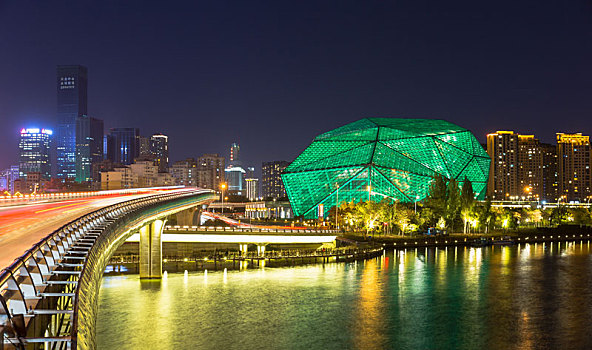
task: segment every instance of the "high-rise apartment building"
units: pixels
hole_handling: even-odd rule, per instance
[[[189,158],[179,161],[174,162],[170,169],[170,173],[175,180],[177,185],[192,186],[197,186],[197,164],[195,158]]]
[[[518,176],[519,184],[518,191],[518,195],[522,200],[522,197],[529,200],[539,200],[544,197],[543,186],[544,188],[543,167],[543,151],[540,142],[532,135],[518,135]]]
[[[154,157],[155,163],[158,166],[159,172],[166,172],[168,168],[169,158],[168,140],[168,136],[161,134],[155,134],[151,136],[150,143],[150,149],[151,153]]]
[[[559,188],[558,195],[563,199],[567,201],[584,201],[588,199],[591,194],[592,185],[591,168],[591,149],[589,136],[585,136],[580,133],[573,134],[557,133],[557,150],[558,172],[559,176],[558,181]]]
[[[28,174],[35,173],[39,174],[41,180],[46,180],[50,178],[51,174],[50,149],[51,145],[52,130],[47,129],[29,128],[20,130],[19,151],[19,178],[26,179]]]
[[[270,197],[273,198],[283,198],[287,196],[281,177],[283,170],[289,166],[289,162],[285,161],[273,161],[269,162],[262,162],[262,194],[264,198]]]
[[[133,163],[135,159],[139,157],[139,143],[140,137],[138,128],[111,128],[108,140],[108,158],[114,163],[129,165]]]
[[[57,115],[58,123],[55,137],[57,154],[56,165],[57,177],[61,179],[76,179],[76,119],[87,114],[87,68],[79,65],[57,66]]]
[[[151,141],[149,137],[144,137],[140,136],[139,141],[139,156],[143,158],[148,158],[152,157],[151,146]]]
[[[487,135],[487,152],[491,158],[490,171],[488,187],[488,194],[492,199],[503,200],[519,195],[518,165],[518,153],[519,149],[518,142],[518,135],[511,131],[498,131]]]
[[[205,154],[197,159],[197,187],[212,189],[218,191],[220,190],[220,184],[225,181],[224,173],[225,165],[225,159],[217,154]]]
[[[100,163],[103,159],[103,121],[99,119],[84,115],[76,119],[76,182],[99,181],[99,178],[93,178],[92,173],[92,165]]]
[[[556,145],[541,143],[541,147],[543,168],[543,192],[542,200],[548,202],[555,202],[558,197],[558,168],[557,147]]]

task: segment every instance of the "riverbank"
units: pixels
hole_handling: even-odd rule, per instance
[[[499,244],[536,243],[568,241],[575,241],[590,240],[592,237],[592,227],[587,226],[563,225],[563,226],[547,228],[530,228],[513,231],[498,231],[487,234],[482,233],[466,234],[456,234],[432,236],[423,235],[411,236],[378,235],[365,237],[359,234],[345,234],[343,237],[350,240],[358,242],[358,244],[381,245],[387,248],[392,248],[403,249],[409,247],[432,247],[465,246]]]

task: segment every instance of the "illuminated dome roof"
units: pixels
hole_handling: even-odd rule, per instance
[[[317,217],[320,203],[324,216],[337,202],[367,200],[380,201],[385,198],[405,202],[411,202],[425,198],[434,175],[439,174],[448,179],[455,178],[461,183],[466,177],[471,181],[479,199],[484,198],[489,172],[490,158],[471,132],[447,121],[430,119],[365,118],[317,136],[309,146],[284,171],[282,178],[295,215],[310,218]]]

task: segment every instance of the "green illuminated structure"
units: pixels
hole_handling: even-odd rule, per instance
[[[479,200],[484,198],[489,173],[490,159],[488,155],[473,135],[465,129],[444,120],[387,118],[365,118],[317,136],[310,145],[286,169],[281,176],[295,215],[309,218],[326,217],[330,208],[339,203],[353,201],[380,201],[386,198],[393,201],[408,202],[420,201],[427,196],[430,184],[435,174],[440,174],[446,179],[456,178],[461,186],[466,176],[471,182]]]

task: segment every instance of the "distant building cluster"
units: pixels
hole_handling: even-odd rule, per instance
[[[0,171],[0,190],[2,194],[22,194],[73,189],[78,190],[104,190],[175,185],[192,186],[216,190],[227,196],[241,196],[250,201],[257,201],[267,197],[277,199],[285,197],[277,167],[271,170],[264,162],[265,176],[262,182],[257,176],[255,167],[242,165],[239,143],[231,143],[228,161],[220,154],[206,153],[199,157],[170,162],[169,155],[169,137],[161,132],[144,137],[137,127],[115,127],[105,130],[104,121],[88,114],[88,69],[80,65],[57,66],[57,108],[55,128],[24,127],[20,132],[19,145],[19,164]]]
[[[218,191],[222,199],[228,196],[238,196],[252,202],[264,200],[281,202],[288,198],[281,175],[291,162],[281,160],[262,162],[259,177],[255,167],[243,164],[240,145],[236,142],[230,145],[228,160],[220,154],[208,153],[198,157],[171,162],[169,158],[169,137],[161,133],[143,136],[137,127],[114,127],[106,131],[102,120],[88,114],[88,72],[86,67],[78,65],[57,66],[57,113],[54,128],[25,127],[20,130],[18,148],[18,163],[0,171],[0,194],[20,194],[75,189],[103,190],[176,185],[200,187]],[[558,133],[556,144],[541,143],[534,135],[524,135],[511,131],[498,131],[487,135],[486,151],[491,158],[487,194],[493,200],[532,200],[552,202],[565,201],[592,202],[591,148],[589,137],[578,133]]]
[[[488,195],[494,200],[534,200],[550,202],[562,201],[567,202],[575,201],[588,202],[592,199],[592,179],[590,169],[592,161],[589,136],[585,136],[580,133],[571,134],[563,133],[557,133],[557,144],[543,144],[532,135],[521,135],[512,131],[498,131],[487,135],[487,151],[492,160],[490,170],[488,189]]]

